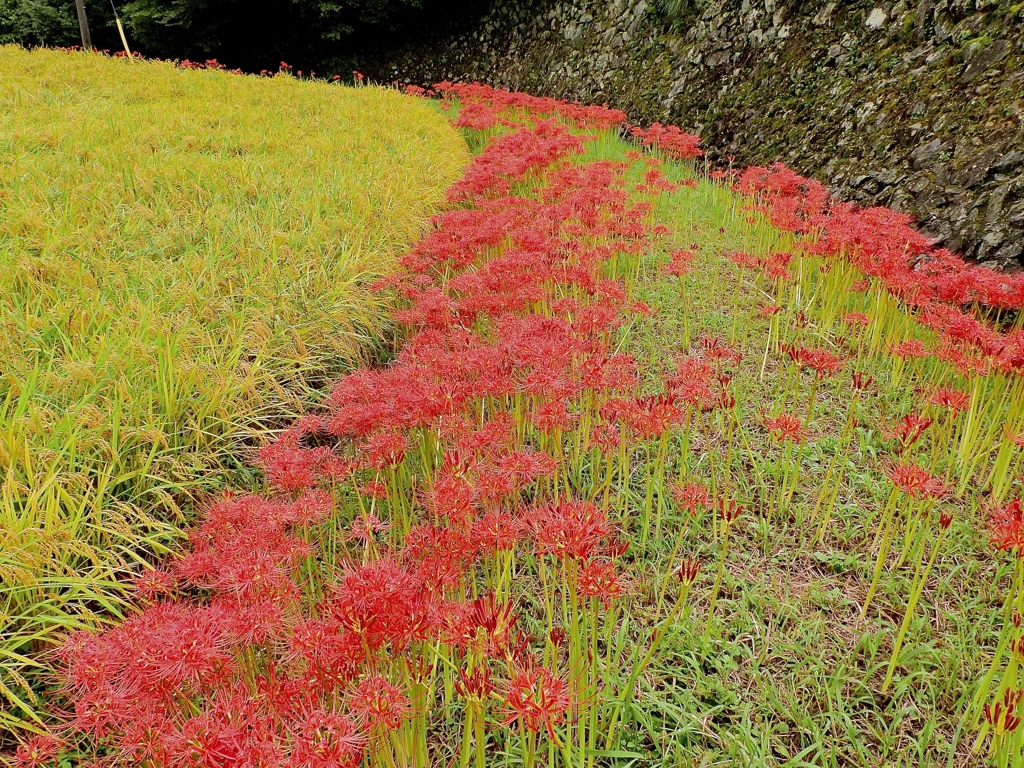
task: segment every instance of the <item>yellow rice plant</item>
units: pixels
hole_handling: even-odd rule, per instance
[[[431,104],[383,88],[348,88],[286,77],[260,78],[85,54],[0,47],[0,732],[36,727],[48,647],[57,634],[115,617],[125,609],[123,584],[149,560],[172,548],[190,504],[234,475],[245,477],[244,448],[277,420],[299,411],[312,388],[358,358],[361,345],[380,332],[380,306],[367,288],[420,233],[469,158],[464,143]]]

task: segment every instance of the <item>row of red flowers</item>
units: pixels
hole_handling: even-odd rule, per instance
[[[722,552],[707,612],[706,639],[722,580],[731,529],[750,502],[738,500],[733,455],[750,436],[739,419],[734,375],[743,355],[719,337],[702,335],[652,396],[642,386],[645,364],[617,350],[623,321],[654,312],[630,296],[641,259],[667,231],[653,224],[647,196],[678,189],[649,157],[642,184],[628,185],[629,164],[580,160],[595,132],[623,126],[623,113],[474,86],[437,85],[438,92],[460,104],[456,124],[485,135],[485,148],[450,192],[452,207],[375,290],[394,292],[405,340],[388,367],[356,371],[337,382],[323,410],[303,416],[258,455],[272,493],[264,497],[226,495],[190,534],[188,552],[138,581],[143,611],[110,632],[73,636],[60,655],[63,693],[71,703],[62,737],[40,737],[18,750],[21,765],[48,765],[67,742],[116,764],[211,766],[422,766],[437,762],[483,765],[500,748],[530,767],[539,751],[574,765],[573,756],[610,750],[640,675],[682,612],[701,563],[680,555],[684,526],[656,588],[650,624],[633,637],[612,634],[628,591],[632,558],[642,556],[669,498],[688,518],[710,510]],[[777,293],[761,314],[776,324],[793,258],[846,259],[902,300],[943,337],[938,353],[967,379],[1020,369],[1020,332],[1001,334],[962,308],[971,302],[1010,310],[1014,282],[933,251],[898,216],[831,204],[823,188],[778,167],[748,171],[737,183],[777,225],[805,235],[802,254],[729,254],[731,263]],[[877,522],[877,566],[863,609],[866,613],[904,516],[904,559],[921,557],[884,688],[892,678],[910,617],[954,518],[939,503],[972,475],[940,451],[974,421],[977,396],[932,380],[915,367],[929,411],[908,414],[885,434],[891,456],[884,469],[893,491]],[[759,500],[765,515],[788,513],[797,494],[819,390],[845,370],[849,356],[808,343],[804,310],[790,308],[794,327],[774,345],[787,365],[784,412],[760,419],[782,458],[772,487]],[[843,472],[839,459],[857,424],[856,400],[872,387],[872,378],[856,369],[846,424],[811,518],[824,527]],[[674,128],[656,125],[628,132],[660,157],[696,158],[698,140]],[[1020,503],[1002,508],[996,522],[997,546],[1020,550]],[[704,429],[710,490],[685,463],[692,434]],[[895,375],[931,354],[918,340],[902,340],[891,348]],[[871,316],[850,312],[844,318],[859,367]],[[683,291],[696,253],[680,249],[664,268]],[[1007,682],[992,727],[1009,734],[1017,702]],[[665,482],[668,444],[681,437],[679,484]],[[629,496],[637,451],[646,457],[639,510]],[[754,474],[767,488],[767,453],[751,453]],[[812,376],[806,411],[796,411],[802,373]],[[710,445],[723,437],[724,457]]]

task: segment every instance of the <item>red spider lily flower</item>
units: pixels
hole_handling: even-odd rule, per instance
[[[847,324],[854,325],[858,325],[865,327],[871,324],[872,320],[868,315],[860,312],[849,312],[844,315],[844,320]]]
[[[458,455],[474,455],[482,457],[505,452],[511,449],[514,443],[515,418],[510,414],[501,413],[488,420],[481,426],[462,418],[453,419],[442,418],[442,433],[445,439],[456,444]]]
[[[599,411],[604,418],[621,421],[639,439],[645,440],[660,436],[678,422],[681,416],[680,410],[674,403],[670,396],[647,396],[633,399],[615,399],[607,401]]]
[[[698,340],[704,355],[708,359],[718,361],[723,361],[735,363],[739,363],[742,358],[742,354],[727,344],[720,337],[708,335],[702,335]]]
[[[618,354],[609,356],[597,355],[588,357],[582,364],[582,383],[585,387],[609,394],[616,392],[625,393],[635,389],[638,384],[637,368],[635,359],[627,355]]]
[[[298,768],[357,768],[362,761],[366,738],[357,725],[347,717],[323,710],[315,710],[308,713],[297,726],[290,764]]]
[[[797,418],[787,414],[781,414],[773,418],[764,417],[764,422],[767,429],[778,442],[783,442],[787,440],[797,441],[801,441],[806,437],[806,433],[802,426],[801,421]]]
[[[433,487],[427,499],[428,505],[434,513],[444,519],[456,522],[462,522],[472,517],[474,513],[475,491],[469,480],[463,476],[450,471],[443,470],[435,476]]]
[[[511,497],[524,487],[527,483],[521,482],[514,473],[503,471],[497,467],[482,467],[478,473],[476,483],[476,488],[478,500],[485,505],[489,502],[498,502],[507,497]]]
[[[613,453],[619,449],[621,442],[621,438],[618,432],[613,425],[607,424],[600,424],[592,429],[589,438],[589,444],[606,454]]]
[[[936,352],[936,356],[941,360],[950,364],[962,375],[966,377],[972,377],[976,375],[983,376],[987,374],[993,365],[992,360],[973,354],[964,349],[964,345],[946,340],[948,342]]]
[[[27,741],[19,745],[15,752],[13,765],[17,768],[39,768],[55,761],[64,746],[62,741],[49,734],[40,734],[32,737]]]
[[[247,496],[226,499],[211,507],[204,522],[190,536],[193,550],[175,562],[171,570],[174,574],[198,587],[210,588],[224,595],[231,595],[244,602],[256,602],[267,599],[282,599],[294,594],[296,588],[291,579],[292,572],[311,552],[310,545],[286,533],[286,525],[296,518],[293,505]]]
[[[992,543],[1001,551],[1014,550],[1018,557],[1024,556],[1024,506],[1021,499],[1016,499],[1004,507],[998,509],[993,513],[991,521],[992,533]]]
[[[672,182],[664,175],[658,167],[653,167],[644,174],[644,183],[635,185],[638,192],[654,195],[664,192],[673,192],[678,190],[679,186]]]
[[[428,98],[434,95],[434,91],[413,84],[409,84],[403,87],[403,93],[422,98]]]
[[[321,489],[309,489],[296,499],[290,507],[288,516],[282,521],[303,526],[309,526],[324,522],[328,518],[333,506],[333,499],[329,493]]]
[[[297,623],[292,630],[289,640],[289,649],[284,658],[287,662],[302,660],[308,665],[308,677],[315,680],[322,689],[332,691],[355,679],[367,659],[364,645],[359,634],[347,629],[335,617],[322,620],[306,619]]]
[[[898,489],[916,499],[929,498],[940,498],[948,491],[941,479],[932,477],[925,469],[915,464],[890,464],[884,470],[887,477]]]
[[[756,266],[768,277],[774,280],[778,279],[787,280],[791,278],[788,268],[788,264],[792,260],[793,254],[788,252],[771,253],[768,257],[757,259]]]
[[[630,134],[640,140],[642,145],[659,149],[667,155],[677,159],[693,159],[703,154],[699,148],[700,138],[695,135],[685,133],[675,126],[663,126],[660,122],[656,122],[646,129],[636,126],[630,127]]]
[[[453,587],[461,582],[468,568],[479,552],[479,543],[469,538],[469,531],[463,525],[447,527],[425,524],[414,525],[406,537],[403,559],[415,575],[422,581],[425,588],[435,590]]]
[[[772,317],[779,313],[782,309],[782,307],[773,303],[762,302],[759,306],[759,313],[764,317]]]
[[[984,703],[984,714],[987,722],[993,729],[998,737],[1006,733],[1014,731],[1021,724],[1021,717],[1015,713],[1024,691],[1008,689],[1004,693],[1003,698],[991,705]]]
[[[727,525],[733,523],[740,515],[744,510],[744,505],[738,504],[735,500],[723,499],[718,501],[718,508],[720,517]]]
[[[491,141],[486,151],[475,157],[461,180],[455,183],[449,190],[449,198],[453,201],[466,199],[473,200],[489,195],[507,194],[513,182],[525,179],[529,174],[540,170],[569,155],[582,152],[584,144],[582,139],[572,134],[567,126],[551,121],[542,121],[530,128],[522,128]]]
[[[372,651],[388,644],[397,649],[404,649],[411,641],[426,639],[434,635],[436,627],[436,600],[427,589],[424,579],[419,575],[391,560],[381,560],[350,569],[333,589],[333,596],[327,608],[332,616],[343,627],[361,636]]]
[[[446,618],[446,636],[451,643],[460,648],[472,649],[493,657],[501,657],[508,651],[513,641],[518,620],[512,603],[508,601],[498,602],[493,592],[469,602],[458,604],[448,604],[449,614]]]
[[[458,128],[467,128],[480,131],[486,130],[502,123],[502,118],[499,111],[488,105],[482,104],[468,103],[461,106],[458,117],[452,124]]]
[[[388,490],[386,485],[378,481],[374,480],[357,487],[358,492],[363,495],[378,500],[384,500],[388,498]]]
[[[692,270],[689,264],[679,261],[670,261],[669,263],[662,267],[662,272],[680,279],[681,281]]]
[[[891,430],[883,429],[882,433],[885,440],[896,441],[900,444],[900,453],[904,452],[915,443],[932,424],[934,419],[914,414],[906,414],[898,425]]]
[[[662,267],[662,272],[667,275],[674,276],[683,279],[692,269],[692,264],[695,258],[695,254],[692,251],[683,249],[670,253],[670,262]]]
[[[625,121],[626,116],[624,112],[603,106],[587,106],[549,98],[532,96],[524,93],[516,93],[493,88],[479,83],[461,84],[442,82],[434,85],[436,91],[448,98],[456,98],[462,103],[484,103],[506,112],[512,110],[523,111],[535,116],[555,116],[579,128],[591,128],[604,129],[620,127]]]
[[[292,426],[292,430],[302,435],[315,435],[324,431],[325,427],[323,420],[320,416],[313,414],[305,414],[296,419]]]
[[[179,732],[173,733],[169,749],[171,764],[181,764],[206,768],[214,768],[224,765],[247,763],[246,736],[241,723],[236,723],[213,712],[205,712],[188,719],[182,724]]]
[[[468,700],[476,702],[482,702],[487,701],[495,689],[489,670],[485,665],[478,665],[471,673],[463,669],[459,671],[459,679],[455,681],[455,688],[459,695]]]
[[[480,550],[491,554],[503,551],[512,551],[523,534],[523,523],[521,519],[507,511],[489,511],[476,520],[471,527],[469,538],[479,546]]]
[[[629,539],[612,539],[607,545],[605,549],[607,554],[611,559],[615,560],[623,556],[628,549],[631,543]]]
[[[172,574],[160,569],[151,569],[135,580],[136,593],[144,602],[155,602],[158,598],[169,596],[173,594],[177,585],[177,580]]]
[[[395,731],[409,712],[409,702],[404,693],[381,675],[372,675],[362,679],[350,695],[348,701],[350,709],[365,729],[372,731]]]
[[[117,739],[117,758],[127,764],[144,764],[167,765],[171,759],[171,746],[174,739],[173,729],[169,728],[167,720],[163,717],[146,715],[124,725],[123,732]]]
[[[600,560],[590,560],[584,562],[578,574],[580,595],[584,597],[591,597],[600,598],[606,608],[612,599],[618,597],[621,593],[621,585],[618,580],[614,566],[611,562]]]
[[[373,541],[376,534],[388,531],[392,525],[383,522],[373,514],[365,514],[354,519],[351,525],[349,539],[360,541],[367,543]]]
[[[916,340],[908,340],[891,347],[891,352],[895,355],[903,359],[922,358],[927,357],[929,354],[923,342]]]
[[[690,483],[685,485],[673,484],[670,488],[670,492],[673,498],[680,508],[687,510],[692,515],[696,515],[699,508],[707,508],[710,502],[710,498],[708,490],[705,486],[697,483]]]
[[[564,399],[555,399],[537,408],[530,418],[532,424],[541,432],[551,434],[557,430],[565,432],[571,429],[574,422],[578,417],[568,412],[568,402]]]
[[[953,514],[948,511],[943,511],[940,515],[940,527],[944,530],[948,529],[951,525],[953,520]]]
[[[860,293],[866,291],[870,288],[870,281],[865,279],[860,279],[862,280],[857,280],[850,284],[850,288],[851,292],[856,293]]]
[[[701,563],[699,559],[695,557],[684,558],[676,570],[676,574],[679,581],[685,584],[692,584],[698,577],[701,567]]]
[[[539,551],[560,558],[587,559],[613,531],[604,511],[592,503],[586,502],[560,501],[555,503],[539,506],[528,512],[525,521],[533,535]]]
[[[786,353],[802,368],[810,370],[819,378],[831,377],[840,371],[845,362],[844,358],[839,357],[827,349],[802,348],[789,348]]]
[[[273,443],[259,449],[257,463],[266,475],[272,487],[286,492],[304,490],[312,486],[321,472],[325,462],[335,457],[328,447],[304,448],[300,443],[303,433],[296,430],[287,430]]]
[[[366,454],[371,466],[379,470],[400,464],[404,458],[407,447],[407,439],[399,432],[379,432],[370,436],[362,447],[362,451]]]
[[[705,359],[689,356],[680,358],[677,364],[677,377],[679,381],[696,382],[700,382],[707,383],[715,374],[715,370]],[[708,342],[713,345],[713,342]]]
[[[566,680],[556,676],[547,668],[539,666],[530,666],[520,670],[502,686],[501,694],[507,710],[506,725],[519,720],[526,728],[535,733],[544,728],[552,740],[556,739],[554,728],[562,719],[571,702],[568,692]]]
[[[493,464],[494,469],[513,478],[520,487],[524,487],[541,478],[552,475],[559,468],[559,461],[543,451],[525,451],[513,450],[494,459]]]
[[[557,648],[564,646],[569,635],[563,627],[556,626],[551,629],[548,634],[548,639],[553,646]]]
[[[929,400],[930,403],[937,406],[947,408],[955,414],[963,410],[968,406],[970,399],[969,395],[961,391],[948,387],[939,387],[932,394]]]
[[[863,391],[871,387],[874,381],[873,377],[862,372],[858,371],[852,374],[851,378],[853,386],[856,390]]]
[[[667,384],[670,393],[676,401],[685,403],[695,409],[706,410],[715,400],[711,382],[715,372],[712,366],[705,360],[693,357],[684,357],[678,363],[677,375],[668,379]]]

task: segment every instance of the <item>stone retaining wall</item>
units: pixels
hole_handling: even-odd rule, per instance
[[[668,121],[701,135],[714,161],[746,165],[781,161],[798,171],[827,182],[838,197],[907,210],[945,246],[982,261],[1018,269],[1024,259],[1024,4],[989,0],[922,0],[896,3],[763,0],[689,0],[674,14],[656,0],[497,0],[480,18],[445,21],[392,50],[363,52],[359,63],[373,79],[429,84],[443,79],[481,82],[534,93],[614,106],[626,110],[634,122]]]

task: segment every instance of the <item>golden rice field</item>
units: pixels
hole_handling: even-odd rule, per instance
[[[38,723],[32,683],[45,673],[48,641],[62,631],[120,614],[123,578],[139,560],[167,550],[201,486],[209,490],[245,472],[240,450],[258,432],[297,412],[312,387],[359,357],[361,343],[379,335],[382,309],[364,287],[418,236],[469,159],[465,143],[430,103],[381,88],[345,88],[281,77],[259,78],[75,53],[0,48],[0,424],[0,733]]]

